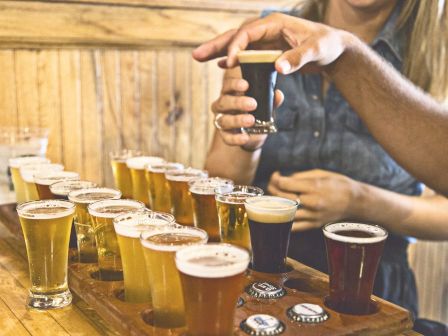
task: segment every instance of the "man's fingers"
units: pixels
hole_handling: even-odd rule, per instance
[[[285,52],[277,59],[275,64],[277,71],[285,75],[292,73],[298,70],[304,66],[304,65],[317,60],[318,52],[318,46],[315,41],[311,39],[306,39],[302,44],[295,48]]]
[[[212,105],[212,111],[216,113],[221,113],[232,112],[237,111],[248,112],[252,111],[256,109],[257,104],[256,100],[250,97],[244,96],[222,95]]]
[[[240,93],[245,92],[249,87],[249,86],[248,82],[243,79],[234,78],[231,78],[224,80],[222,90],[221,92],[224,94],[235,93],[235,92]]]
[[[237,31],[236,28],[228,31],[209,41],[202,44],[194,50],[193,50],[192,54],[193,58],[200,62],[204,62],[218,57],[224,57],[227,53],[227,46],[230,42],[234,36]]]
[[[306,193],[312,191],[315,184],[313,180],[305,180],[298,182],[293,177],[287,176],[281,176],[280,174],[274,175],[273,173],[271,180],[278,188],[285,192],[303,194],[301,193]]]
[[[292,232],[300,232],[305,231],[316,228],[318,224],[316,222],[312,221],[295,221],[293,224],[292,228]]]
[[[299,199],[298,198],[297,194],[285,192],[279,189],[274,185],[271,182],[268,186],[268,191],[270,195],[281,197],[293,200]]]
[[[236,129],[246,127],[250,127],[254,125],[255,121],[255,119],[253,115],[249,113],[244,114],[232,115],[227,114],[223,114],[220,118],[218,122],[221,129],[226,130]]]
[[[244,145],[249,142],[250,138],[248,134],[240,133],[242,134],[237,134],[229,132],[224,131],[220,131],[219,133],[223,139],[224,142],[229,145],[239,146]]]
[[[277,108],[282,105],[282,104],[284,100],[284,96],[283,92],[277,89],[274,94],[274,104],[276,108]]]

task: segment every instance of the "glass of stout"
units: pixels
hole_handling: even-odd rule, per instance
[[[382,227],[374,225],[355,223],[331,223],[324,226],[323,229],[327,250],[327,257],[329,269],[330,287],[330,293],[325,302],[330,308],[342,313],[357,315],[362,315],[373,313],[377,310],[376,304],[371,298],[375,278],[380,259],[382,254],[385,241],[388,235],[387,231]]]

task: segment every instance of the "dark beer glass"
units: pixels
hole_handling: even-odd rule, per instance
[[[371,313],[375,311],[375,306],[372,302],[371,297],[374,281],[386,238],[388,235],[386,230],[381,227],[373,225],[356,223],[332,223],[324,226],[323,231],[325,238],[329,271],[330,285],[330,293],[325,302],[330,308],[342,313],[358,315],[363,315]]]
[[[298,202],[284,198],[272,196],[258,196],[245,199],[245,206],[248,217],[252,249],[252,269],[259,272],[272,273],[280,273],[286,271],[286,261],[292,224],[297,209],[299,205]]]
[[[244,129],[248,133],[260,134],[271,133],[275,133],[277,130],[274,123],[274,89],[276,84],[277,74],[275,67],[275,61],[281,55],[282,51],[278,50],[248,50],[239,52],[237,56],[240,64],[243,78],[249,83],[249,88],[244,95],[254,98],[257,102],[257,108],[252,112],[255,118],[255,126]]]

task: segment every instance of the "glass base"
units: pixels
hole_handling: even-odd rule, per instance
[[[249,128],[242,128],[243,132],[250,134],[263,134],[276,133],[277,129],[273,121],[264,121],[256,120],[254,126],[253,126]]]
[[[47,295],[39,294],[35,294],[30,292],[27,301],[27,306],[34,309],[43,310],[62,308],[68,306],[72,301],[72,295],[68,288],[67,290],[61,293],[57,294]]]

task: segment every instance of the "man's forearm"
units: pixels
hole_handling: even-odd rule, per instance
[[[352,107],[357,112],[378,142],[404,167],[416,177],[440,192],[448,196],[448,181],[446,177],[448,170],[448,110],[417,88],[377,55],[367,46],[355,37],[347,34],[347,49],[338,60],[328,67],[327,73]]]

